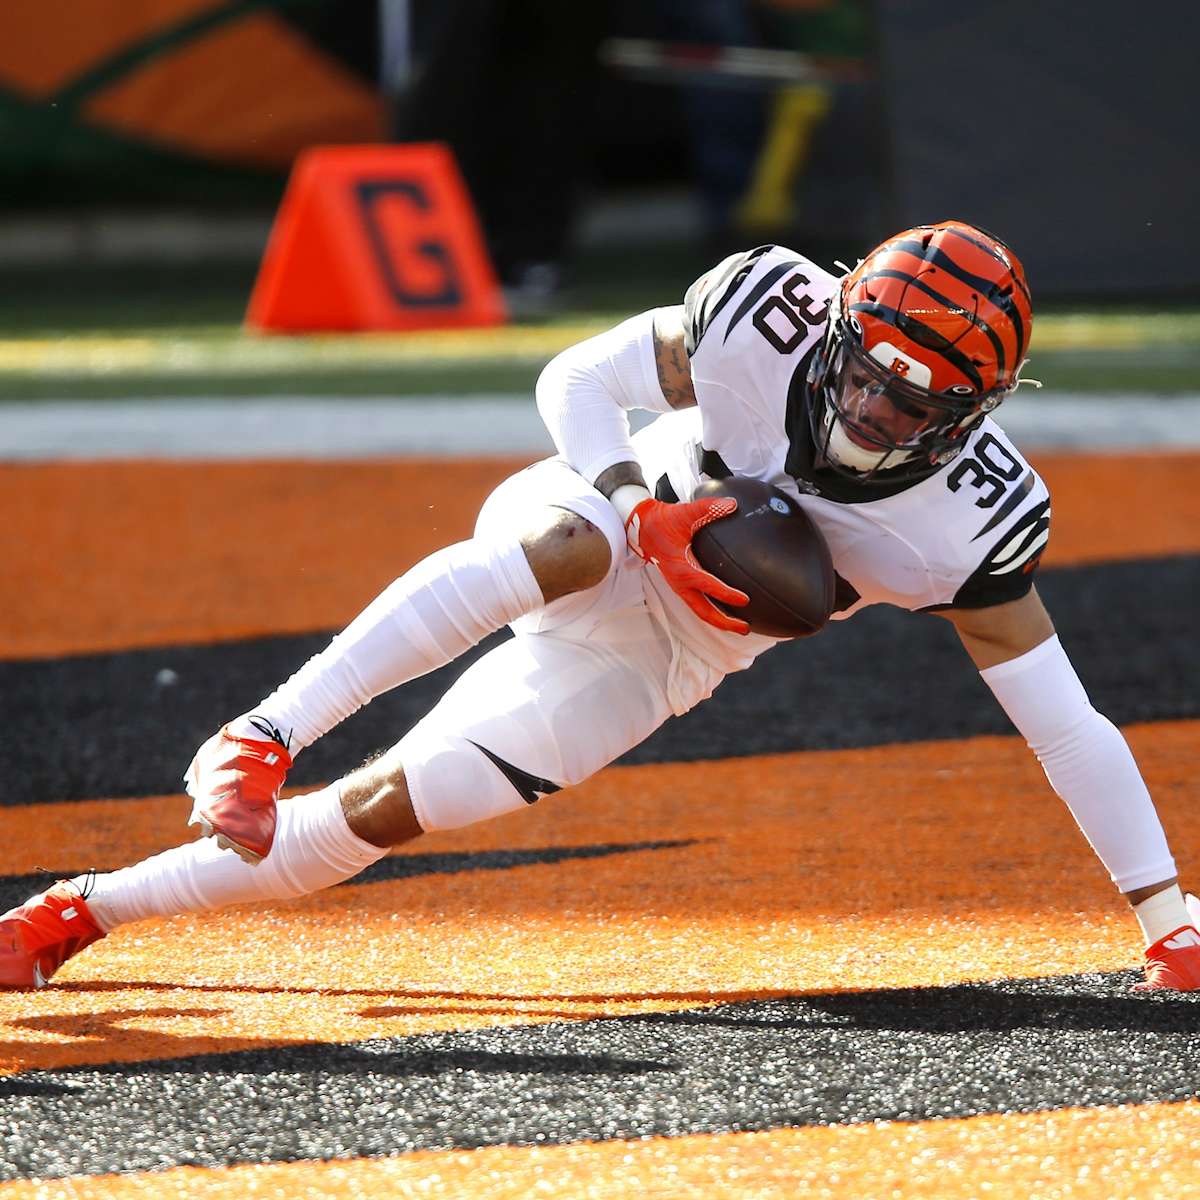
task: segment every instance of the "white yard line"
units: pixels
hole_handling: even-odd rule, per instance
[[[0,461],[92,460],[122,458],[183,460],[287,458],[340,459],[407,456],[538,455],[553,449],[530,397],[501,394],[458,397],[432,395],[391,400],[335,397],[102,401],[64,401],[0,404]],[[1045,392],[1013,398],[998,412],[1000,422],[1020,446],[1032,449],[1200,448],[1200,396],[1102,395]]]

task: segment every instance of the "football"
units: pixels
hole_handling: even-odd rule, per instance
[[[731,496],[739,502],[737,512],[704,527],[693,536],[692,547],[698,563],[718,578],[750,596],[747,607],[717,604],[724,611],[748,621],[752,632],[775,638],[805,637],[816,633],[827,623],[835,601],[835,575],[828,546],[818,529],[793,498],[774,486],[751,478],[735,476],[702,482],[693,499]]]

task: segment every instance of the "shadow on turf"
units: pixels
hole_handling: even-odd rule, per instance
[[[636,1003],[646,1001],[720,1003],[797,998],[802,994],[787,989],[752,989],[718,992],[696,990],[692,991],[605,993],[592,992],[523,994],[441,990],[431,991],[390,988],[338,988],[240,984],[198,984],[145,980],[91,980],[54,983],[53,990],[63,992],[97,993],[144,990],[177,992],[320,995],[331,996],[389,997],[414,1000],[491,1001],[527,1004],[550,1001],[610,1003]]]
[[[786,1031],[836,1028],[938,1033],[983,1032],[1030,1028],[1089,1031],[1177,1030],[1181,1019],[1200,1032],[1200,993],[1132,993],[1139,971],[994,981],[940,987],[799,993],[783,990],[512,994],[367,988],[353,989],[242,985],[159,983],[151,981],[83,981],[60,984],[55,990],[84,995],[136,991],[302,995],[379,998],[411,1003],[387,1003],[359,1009],[357,1015],[368,1019],[437,1013],[441,1004],[453,1005],[453,1012],[577,1020],[601,1019]],[[199,1016],[219,1015],[218,1010],[117,1010],[107,1013],[66,1014],[19,1019],[10,1025],[94,1039],[109,1020],[166,1012]],[[655,1003],[703,1006],[679,1011],[621,1014],[541,1007],[555,1002],[624,1005]]]
[[[1028,980],[1004,981],[937,988],[891,989],[845,993],[808,994],[741,1006],[735,1014],[717,1009],[645,1014],[638,1019],[655,1023],[803,1032],[821,1029],[870,1030],[923,1034],[998,1033],[1021,1029],[1088,1032],[1178,1032],[1185,1029],[1200,1030],[1200,993],[1135,993],[1130,990],[1142,973],[1130,971]]]
[[[900,1035],[898,1045],[961,1046],[982,1035],[985,1045],[1015,1033],[1017,1046],[1070,1035],[1142,1035],[1138,1045],[1155,1045],[1158,1038],[1200,1032],[1200,994],[1132,994],[1133,971],[961,985],[939,988],[886,989],[848,993],[774,994],[754,997],[688,992],[609,995],[605,1001],[703,1003],[706,1007],[620,1014],[494,1007],[454,1011],[501,1013],[519,1022],[503,1022],[508,1030],[582,1027],[626,1045],[619,1029],[651,1027],[663,1036],[653,1040],[664,1049],[689,1044],[685,1031],[712,1030],[716,1045],[731,1035],[751,1046],[771,1045],[779,1035],[802,1056],[816,1052],[833,1036],[833,1045],[859,1045],[863,1037]],[[315,1045],[306,1039],[221,1036],[217,1031],[228,1008],[128,1007],[96,1012],[46,1014],[9,1021],[9,1027],[79,1039],[90,1048],[80,1061],[64,1046],[42,1068],[120,1074],[134,1061],[142,1073],[203,1073],[222,1069],[223,1055],[239,1073],[268,1074],[284,1069],[300,1069],[312,1058],[323,1073],[444,1077],[460,1072],[554,1076],[628,1076],[673,1071],[672,1051],[659,1058],[600,1053],[510,1052],[472,1047],[431,1047],[414,1034]],[[29,1071],[42,1065],[31,1044],[12,1039],[0,1043],[0,1059]],[[100,983],[67,985],[69,994],[120,991],[136,988],[180,992],[178,985]],[[15,1090],[0,1079],[0,1098],[61,1094],[41,1091],[47,1082],[15,1080]],[[364,1018],[439,1012],[436,1002],[425,1008],[381,1006],[360,1010]],[[186,1034],[168,1033],[173,1018],[201,1019],[203,1025]],[[224,988],[205,984],[194,991],[288,991],[281,988]],[[495,997],[516,1004],[536,1005],[548,996]],[[414,992],[398,994],[437,1002],[447,995]],[[332,995],[381,995],[366,989],[324,993]],[[168,1018],[164,1028],[146,1028],[146,1018]]]
[[[78,1063],[65,1069],[124,1072],[131,1056],[144,1074],[210,1071],[219,1055],[238,1054],[239,1073],[270,1074],[278,1069],[278,1053],[288,1052],[302,1056],[315,1048],[304,1039],[261,1039],[249,1037],[209,1037],[193,1034],[179,1036],[144,1026],[147,1018],[222,1018],[229,1010],[182,1007],[127,1008],[80,1014],[53,1014],[14,1020],[9,1026],[82,1039],[113,1051],[106,1061]],[[359,1042],[316,1047],[324,1074],[358,1074],[366,1071],[389,1076],[439,1076],[449,1072],[512,1073],[558,1076],[593,1075],[638,1075],[672,1070],[671,1063],[606,1055],[523,1054],[471,1049],[425,1051],[397,1056],[386,1041],[376,1044]],[[56,1083],[18,1078],[0,1079],[0,1098],[66,1095],[73,1089]],[[0,1041],[0,1059],[21,1062],[28,1045],[15,1040]]]

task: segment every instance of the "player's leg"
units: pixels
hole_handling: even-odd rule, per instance
[[[0,917],[0,987],[41,987],[69,957],[118,926],[160,915],[209,910],[231,904],[292,898],[333,885],[358,873],[387,852],[361,840],[349,829],[341,805],[338,784],[279,803],[274,852],[257,868],[205,838],[166,851],[119,870],[62,881]]]
[[[280,803],[275,849],[259,866],[250,865],[205,839],[170,850],[123,870],[61,884],[0,919],[0,986],[41,986],[67,958],[117,926],[155,916],[207,910],[237,903],[294,898],[353,877],[398,844],[426,831],[459,827],[521,808],[582,779],[645,738],[673,712],[667,686],[673,663],[672,646],[641,605],[625,602],[632,594],[628,570],[607,595],[566,597],[548,618],[548,636],[522,634],[489,652],[465,672],[436,707],[393,750],[328,788]],[[699,674],[692,695],[702,699],[720,677]],[[554,618],[565,616],[578,641]]]
[[[587,778],[644,739],[673,713],[665,685],[671,662],[670,647],[654,635],[646,618],[648,638],[621,646],[540,636],[519,636],[493,651],[466,670],[435,709],[343,794],[349,823],[363,839],[389,841],[416,833],[459,828],[522,809]]]
[[[561,463],[552,460],[535,466],[503,483],[486,502],[474,537],[436,552],[397,579],[324,649],[251,711],[224,728],[201,747],[186,774],[187,789],[195,801],[191,822],[253,863],[269,852],[273,836],[275,803],[294,755],[377,695],[450,662],[496,630],[567,595],[591,588],[603,581],[624,545],[611,528],[602,530],[592,518],[606,519],[604,499]]]
[[[671,652],[643,611],[626,624],[625,633],[635,632],[619,649],[604,643],[602,628],[595,643],[554,636],[522,635],[500,645],[468,668],[430,713],[387,753],[319,792],[280,802],[277,841],[270,855],[255,867],[203,839],[92,880],[86,902],[103,930],[154,916],[213,909],[236,903],[293,898],[343,881],[419,833],[465,826],[521,808],[585,778],[642,740],[672,713],[664,690]]]
[[[506,624],[567,594],[591,587],[602,581],[612,560],[607,539],[587,519],[553,504],[553,496],[548,504],[523,509],[505,530],[491,522],[487,532],[439,550],[412,567],[386,589],[323,650],[252,710],[282,732],[294,751],[302,750],[376,696],[448,663]]]
[[[41,986],[66,959],[117,925],[165,913],[201,910],[244,901],[289,898],[326,887],[358,873],[394,845],[419,831],[403,773],[394,756],[387,756],[336,785],[283,804],[273,855],[257,868],[206,840],[179,847],[120,871],[61,883],[0,917],[0,986]],[[524,561],[552,601],[530,617],[533,625],[560,628],[567,621],[591,633],[613,609],[640,595],[640,584],[626,566],[623,530],[610,505],[560,463],[549,470],[530,469],[497,490],[481,514],[476,537],[495,540],[499,529],[525,526]],[[598,573],[597,558],[606,563],[603,580],[589,588],[581,586],[589,572]],[[572,509],[546,511],[546,498],[573,505]],[[490,694],[501,697],[514,691],[499,680]],[[597,529],[606,544],[598,550],[594,543]],[[584,514],[596,516],[595,526]],[[351,821],[366,833],[361,837]]]

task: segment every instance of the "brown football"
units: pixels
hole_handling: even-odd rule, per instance
[[[750,478],[731,476],[725,479],[704,481],[693,498],[733,496],[738,502],[737,512],[704,527],[693,536],[692,548],[699,563],[718,578],[750,595],[748,606],[717,605],[725,611],[748,621],[752,632],[776,638],[804,637],[818,632],[827,622],[835,602],[835,575],[828,546],[818,529],[793,498],[772,485]]]

